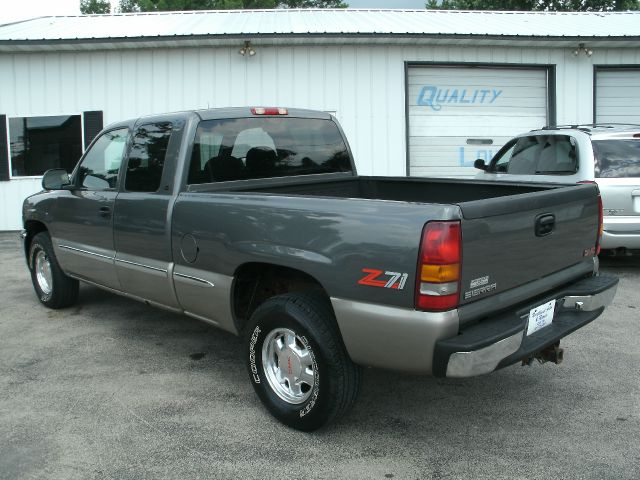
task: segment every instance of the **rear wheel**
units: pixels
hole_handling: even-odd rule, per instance
[[[79,282],[67,276],[60,267],[54,252],[50,237],[47,232],[41,232],[33,237],[29,251],[28,263],[35,292],[41,302],[47,307],[55,309],[67,307],[75,303],[78,296]]]
[[[288,426],[305,431],[312,431],[328,423],[347,411],[355,401],[359,387],[361,369],[351,361],[342,342],[330,305],[323,297],[311,294],[286,294],[269,299],[254,312],[248,325],[246,341],[248,369],[254,389],[271,414]]]

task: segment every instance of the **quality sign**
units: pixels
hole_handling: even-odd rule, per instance
[[[444,105],[451,104],[485,105],[495,103],[504,90],[488,89],[476,89],[472,90],[451,88],[443,88],[432,85],[427,85],[422,87],[418,96],[417,101],[417,106],[427,106],[436,111],[440,111]]]

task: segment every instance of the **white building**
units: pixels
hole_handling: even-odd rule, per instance
[[[368,175],[473,175],[473,159],[490,157],[511,135],[544,125],[602,122],[640,123],[640,13],[541,13],[374,10],[271,10],[45,17],[0,27],[0,231],[21,229],[20,208],[24,197],[40,189],[40,176],[45,169],[62,165],[71,169],[83,149],[103,124],[138,116],[176,110],[245,105],[303,107],[335,112],[350,140],[359,172]]]

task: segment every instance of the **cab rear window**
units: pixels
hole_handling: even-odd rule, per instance
[[[596,140],[592,141],[595,160],[595,178],[617,178],[640,177],[640,139],[610,139],[608,140]]]
[[[200,122],[197,131],[189,170],[188,183],[193,184],[326,173],[352,172],[351,163],[346,144],[336,124],[330,120],[287,117],[276,118],[247,118],[208,120]]]

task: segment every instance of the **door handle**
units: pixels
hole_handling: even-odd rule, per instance
[[[535,221],[535,235],[539,237],[545,236],[551,234],[555,227],[555,216],[551,214],[544,214],[537,217]]]
[[[107,206],[103,206],[99,208],[100,216],[107,218],[111,216],[111,208]]]

